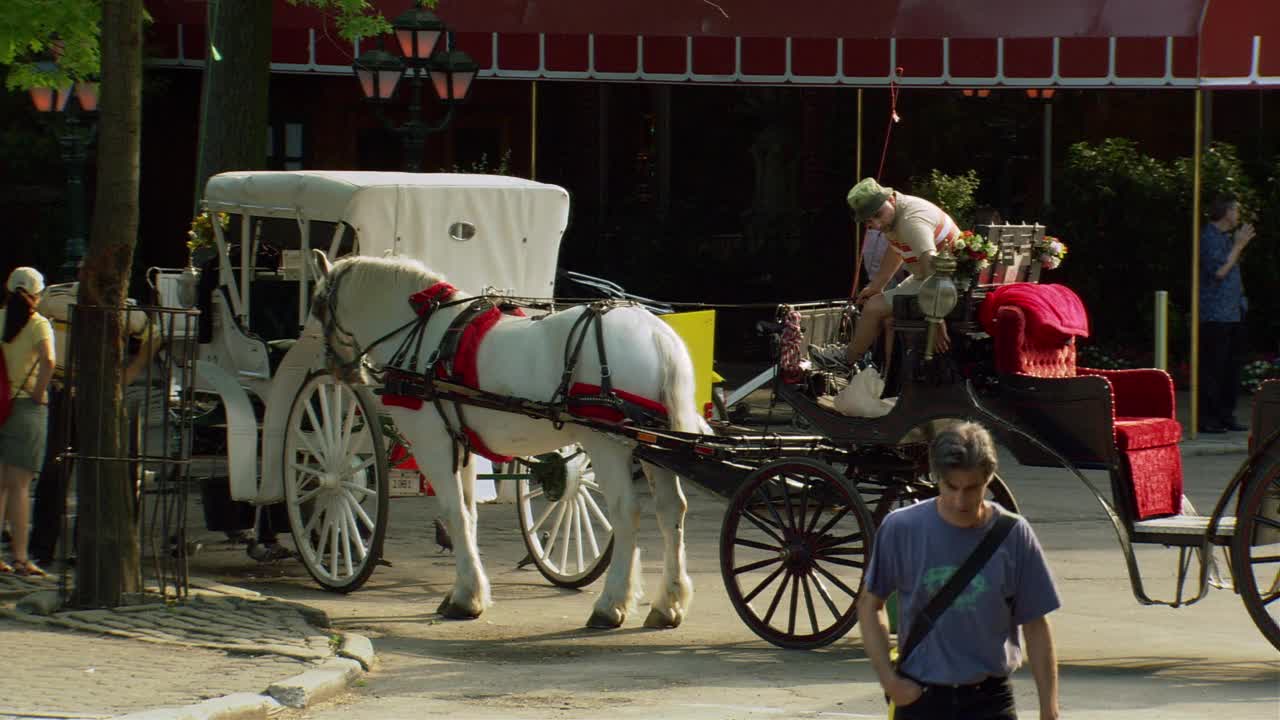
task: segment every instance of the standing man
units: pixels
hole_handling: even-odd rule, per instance
[[[1234,196],[1222,193],[1209,206],[1209,221],[1202,229],[1200,251],[1200,342],[1202,366],[1201,384],[1205,392],[1199,411],[1198,426],[1201,433],[1218,433],[1247,430],[1235,418],[1234,412],[1240,384],[1240,374],[1247,343],[1245,320],[1248,304],[1244,292],[1239,264],[1242,253],[1256,233],[1251,223],[1240,224],[1240,205]]]
[[[1039,719],[1052,720],[1059,718],[1056,657],[1047,614],[1061,606],[1040,545],[1027,521],[984,499],[998,462],[990,432],[977,423],[963,422],[940,432],[930,446],[929,463],[939,491],[939,497],[891,512],[878,530],[858,610],[865,650],[886,694],[897,704],[897,720],[1015,720],[1017,716],[1009,676],[1022,662],[1021,628],[1039,696]],[[893,591],[899,593],[899,645],[921,626],[918,618],[933,596],[966,561],[1001,514],[1014,516],[1015,524],[990,557],[919,642],[902,667],[891,665],[885,601]]]
[[[891,188],[883,187],[873,178],[865,178],[854,185],[847,195],[847,203],[855,215],[856,222],[884,234],[893,252],[886,252],[867,285],[859,292],[855,302],[863,308],[843,360],[851,367],[871,348],[882,329],[891,330],[893,297],[900,295],[917,295],[923,283],[933,272],[933,258],[939,247],[950,243],[959,236],[960,230],[956,224],[942,209],[925,199],[896,192]],[[936,340],[935,349],[942,352],[950,347],[944,322]],[[900,283],[889,289],[889,282],[903,265],[911,274]],[[831,358],[822,357],[823,364],[830,364]]]

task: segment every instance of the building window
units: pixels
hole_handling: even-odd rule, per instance
[[[305,127],[302,123],[288,122],[277,122],[270,125],[267,130],[267,159],[269,168],[279,170],[299,170],[304,168],[306,153]]]

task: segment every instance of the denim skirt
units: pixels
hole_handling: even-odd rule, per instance
[[[0,463],[37,473],[41,471],[45,455],[48,420],[48,406],[38,404],[30,398],[20,397],[13,400],[11,414],[0,429]]]

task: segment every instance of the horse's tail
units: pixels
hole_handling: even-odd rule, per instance
[[[698,411],[696,396],[696,377],[688,349],[678,334],[665,323],[658,321],[654,336],[658,357],[661,363],[663,378],[661,393],[661,402],[667,410],[671,429],[680,432],[714,434],[713,430]]]

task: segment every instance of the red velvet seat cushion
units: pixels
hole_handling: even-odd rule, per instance
[[[1178,444],[1124,451],[1121,456],[1126,467],[1127,474],[1132,482],[1131,487],[1135,506],[1134,511],[1135,519],[1142,520],[1180,514],[1183,490],[1181,458]]]
[[[1170,418],[1150,417],[1119,417],[1115,417],[1115,433],[1117,448],[1123,451],[1143,449],[1176,444],[1181,441],[1182,431],[1180,423]]]

